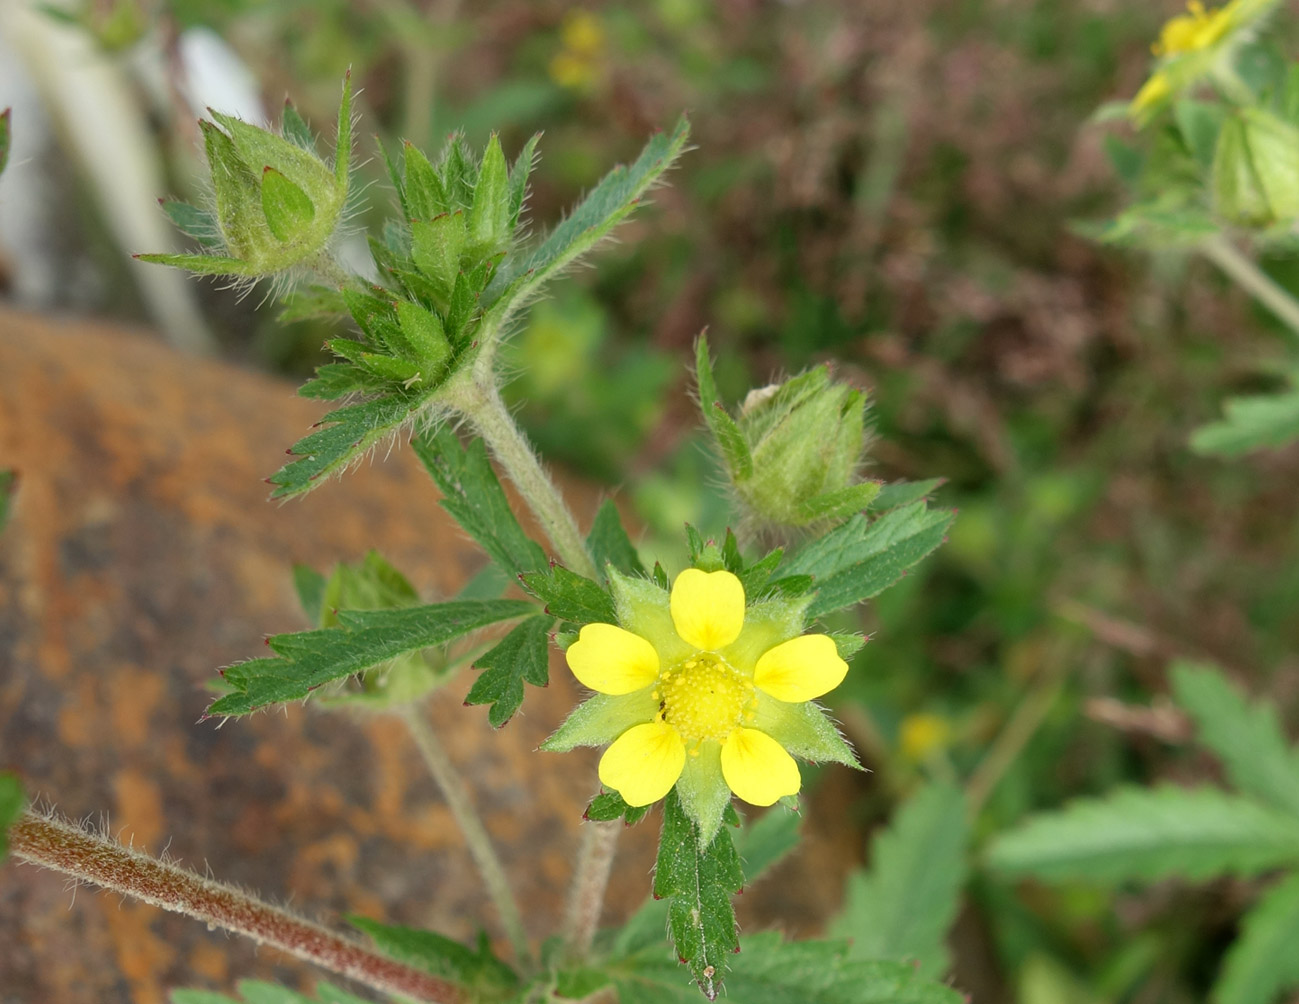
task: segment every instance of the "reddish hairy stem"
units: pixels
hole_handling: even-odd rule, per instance
[[[18,858],[234,932],[387,993],[400,994],[428,1004],[464,1004],[465,999],[457,986],[382,956],[334,932],[255,899],[231,887],[204,878],[58,820],[28,813],[8,831],[10,852]]]

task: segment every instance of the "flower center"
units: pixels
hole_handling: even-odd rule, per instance
[[[662,673],[654,695],[661,703],[663,720],[688,741],[723,740],[740,724],[742,716],[754,699],[754,685],[721,657],[710,653],[698,653]]]

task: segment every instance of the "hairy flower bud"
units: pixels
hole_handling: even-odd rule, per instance
[[[861,482],[856,474],[865,442],[866,393],[832,380],[827,367],[818,367],[783,382],[750,392],[735,418],[726,412],[717,396],[706,339],[700,338],[697,356],[697,379],[704,416],[715,437],[734,490],[748,517],[760,527],[802,527],[843,518],[867,506],[879,491],[877,482]]]
[[[1299,218],[1299,128],[1260,108],[1241,108],[1224,121],[1217,143],[1213,167],[1213,197],[1216,211],[1228,221],[1245,226],[1264,227],[1290,223]]]

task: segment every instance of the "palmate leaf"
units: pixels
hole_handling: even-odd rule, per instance
[[[1176,700],[1195,720],[1200,741],[1210,748],[1222,762],[1234,788],[1299,817],[1299,756],[1283,736],[1275,705],[1267,701],[1247,702],[1233,685],[1217,670],[1212,667],[1181,663],[1173,668],[1171,675]]]
[[[519,577],[524,589],[544,603],[546,612],[559,619],[581,625],[596,623],[617,624],[617,617],[612,598],[600,585],[557,564],[548,571],[528,573]]]
[[[361,611],[340,611],[338,627],[272,636],[267,642],[278,658],[261,658],[230,666],[222,673],[229,692],[218,698],[207,710],[207,716],[238,716],[268,705],[303,699],[319,686],[372,668],[400,655],[443,644],[492,624],[536,614],[536,605],[526,601],[501,599],[461,601],[396,609]]]
[[[488,714],[489,723],[496,728],[503,727],[518,709],[524,698],[524,683],[542,687],[548,684],[548,631],[553,623],[552,617],[529,617],[518,625],[497,645],[474,662],[481,672],[464,701],[468,705],[491,704]]]
[[[319,430],[296,442],[289,451],[298,458],[285,465],[268,480],[274,487],[271,498],[282,498],[303,494],[319,486],[327,475],[341,472],[414,418],[438,391],[435,386],[420,393],[379,397],[329,412],[317,423]]]
[[[950,965],[945,939],[956,914],[967,871],[967,846],[969,837],[965,801],[960,790],[950,785],[934,784],[920,790],[901,806],[891,823],[873,839],[869,869],[850,876],[843,913],[831,924],[831,934],[851,939],[850,955],[854,958],[914,962],[921,973],[940,978]]]
[[[574,210],[529,255],[508,257],[483,294],[481,301],[486,309],[483,325],[491,330],[500,330],[520,307],[536,297],[543,286],[595,247],[632,213],[645,195],[662,177],[684,150],[689,134],[689,122],[683,117],[670,133],[659,133],[652,138],[634,163],[611,170]]]
[[[482,1004],[508,999],[518,984],[518,976],[512,969],[493,954],[485,934],[480,934],[476,947],[472,950],[458,942],[431,931],[395,925],[386,925],[360,916],[351,916],[348,922],[368,934],[378,949],[391,958],[463,986],[471,991],[473,1000]]]
[[[744,951],[733,958],[725,980],[727,1004],[961,1004],[963,997],[956,990],[925,978],[907,964],[853,959],[845,941],[784,941],[777,932],[764,932],[746,938]],[[610,968],[621,1004],[694,1004],[699,995],[679,980],[679,970],[657,952],[645,948]]]
[[[503,570],[511,576],[547,568],[545,551],[524,532],[513,512],[503,489],[488,459],[482,440],[474,440],[465,448],[452,430],[443,429],[418,433],[412,441],[415,452],[444,496],[440,503]]]
[[[1265,447],[1282,447],[1299,439],[1299,388],[1287,393],[1230,398],[1224,403],[1224,420],[1198,428],[1191,436],[1190,445],[1196,453],[1234,456]]]
[[[910,568],[942,544],[955,513],[944,509],[931,510],[921,501],[892,510],[872,522],[862,515],[854,516],[828,534],[805,547],[781,568],[783,576],[811,575],[816,593],[808,612],[810,618],[857,604],[878,594],[898,580]]]
[[[700,849],[697,826],[686,813],[674,789],[664,802],[664,819],[652,888],[656,897],[669,899],[668,927],[681,962],[687,966],[707,999],[715,999],[723,983],[723,972],[730,955],[740,948],[731,896],[743,887],[744,875],[728,829],[722,826],[706,849]]]
[[[1162,787],[1150,789],[1123,788],[1101,799],[1079,799],[1060,811],[1031,817],[1024,825],[993,840],[988,852],[989,866],[1008,875],[1031,876],[1046,880],[1149,881],[1176,876],[1196,881],[1228,874],[1247,876],[1299,862],[1299,820],[1248,799],[1210,788],[1189,789]]]
[[[1299,954],[1293,949],[1299,937],[1299,874],[1291,874],[1264,894],[1242,921],[1239,935],[1229,950],[1211,998],[1214,1004],[1271,1004],[1282,991],[1299,987]]]
[[[370,1004],[366,1000],[324,982],[316,984],[314,996],[308,996],[278,985],[262,981],[245,980],[237,983],[238,998],[210,991],[191,989],[175,989],[170,994],[171,1004]]]

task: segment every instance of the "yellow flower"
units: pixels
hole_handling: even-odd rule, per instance
[[[802,633],[808,600],[771,599],[748,606],[741,580],[730,572],[692,569],[680,573],[669,594],[651,582],[610,573],[619,624],[594,623],[584,626],[566,656],[575,678],[596,692],[542,748],[557,750],[610,743],[598,766],[601,782],[633,806],[650,805],[676,787],[684,805],[706,836],[713,832],[732,793],[750,804],[766,806],[799,791],[801,779],[792,754],[857,766],[854,755],[813,700],[837,687],[848,671],[832,636]]]
[[[952,732],[949,722],[941,716],[929,713],[915,713],[903,718],[899,730],[899,749],[903,757],[915,763],[921,763],[929,759],[931,755],[945,748],[951,742]]]
[[[1220,40],[1231,28],[1239,6],[1238,0],[1234,0],[1223,7],[1207,12],[1201,0],[1189,0],[1186,14],[1175,16],[1163,26],[1159,38],[1152,46],[1152,52],[1158,56],[1171,56],[1204,49]]]

